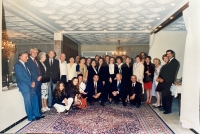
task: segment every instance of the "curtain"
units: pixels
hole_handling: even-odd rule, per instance
[[[150,50],[153,45],[155,37],[155,33],[151,34],[150,35],[150,40],[149,44],[149,48]]]
[[[198,61],[200,58],[200,7],[199,9],[200,1],[198,0],[190,0],[189,3],[189,7],[183,12],[183,16],[185,24],[187,31],[187,35],[185,47],[185,53],[183,67],[183,80],[182,84],[181,101],[181,111],[180,120],[182,123],[182,127],[187,128],[192,128],[199,132],[200,132],[199,119],[199,100],[200,80],[200,62]]]

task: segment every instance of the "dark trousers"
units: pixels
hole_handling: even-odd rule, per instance
[[[92,103],[93,102],[100,100],[102,100],[103,96],[103,94],[100,95],[99,98],[96,99],[92,96],[95,94],[88,94],[88,102]]]
[[[36,84],[35,91],[37,95],[38,99],[38,103],[39,109],[40,110],[42,106],[42,102],[41,91],[41,82],[37,82]]]
[[[67,78],[66,75],[62,75],[60,80],[65,84],[66,87],[67,84],[67,80],[66,82]]]
[[[170,87],[169,87],[165,88],[165,89],[161,91],[162,98],[162,102],[163,108],[166,112],[171,112],[172,103],[173,97],[171,95]]]
[[[119,102],[120,101],[120,97],[121,99],[123,104],[127,103],[125,102],[127,95],[122,93],[118,93],[120,94],[117,94],[117,96],[113,96],[112,94],[112,97],[115,102]]]
[[[132,100],[130,100],[130,104],[135,105],[141,105],[141,96],[139,95],[135,95],[135,98]],[[129,95],[129,97],[130,97],[130,96]]]

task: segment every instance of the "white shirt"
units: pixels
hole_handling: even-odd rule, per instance
[[[143,81],[144,75],[144,66],[142,62],[138,62],[140,63],[134,63],[133,66],[133,75],[136,75],[137,77],[137,81],[139,79],[141,83]]]
[[[62,62],[60,61],[62,60],[59,60],[60,72],[60,76],[65,75],[67,75],[67,62],[66,61]]]
[[[51,60],[53,65],[53,59],[50,59],[49,57],[49,63],[51,66]]]
[[[174,58],[173,56],[169,61],[170,64],[171,60],[175,59]]]
[[[123,63],[122,63],[118,65],[117,63],[116,63],[118,67],[119,71],[119,73],[122,73],[121,65],[122,67]]]
[[[73,77],[77,77],[76,66],[78,64],[74,63],[71,67],[69,62],[67,65],[67,80],[71,80]]]
[[[132,88],[134,85],[134,88],[136,83],[132,83]]]
[[[30,75],[31,75],[31,74],[28,68],[23,61],[19,60],[23,65],[26,70],[27,70]]]
[[[80,93],[84,92],[86,88],[86,84],[82,82],[81,82],[79,86],[79,91]]]
[[[30,56],[30,58],[34,61],[36,59],[34,58]],[[38,68],[38,64],[36,60],[36,62]]]
[[[114,64],[109,64],[109,72],[110,74],[114,74]]]

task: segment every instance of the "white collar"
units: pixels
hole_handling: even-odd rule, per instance
[[[25,62],[24,62],[20,60],[19,61],[25,66]]]

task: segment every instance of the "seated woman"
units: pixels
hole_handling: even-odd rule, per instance
[[[65,90],[66,90],[68,100],[69,108],[72,106],[70,105],[74,106],[78,106],[82,104],[79,96],[80,92],[79,91],[79,86],[78,79],[79,78],[76,77],[72,78],[71,83],[69,83],[69,84]],[[69,100],[72,100],[72,102],[70,101],[69,103]]]
[[[86,89],[86,85],[83,81],[83,75],[81,74],[78,75],[79,87],[79,94],[80,92],[79,97],[80,99],[82,104],[77,107],[79,108],[86,108],[87,106],[87,93],[85,89]]]
[[[65,90],[65,86],[63,82],[58,82],[56,86],[56,88],[53,93],[53,101],[54,105],[53,105],[57,111],[57,113],[63,112],[67,112],[69,109],[73,101],[73,99],[67,99],[67,94]]]

